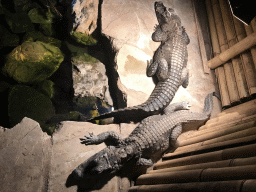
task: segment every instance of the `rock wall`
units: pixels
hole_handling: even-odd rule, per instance
[[[25,117],[21,122],[11,129],[0,127],[0,137],[1,141],[0,150],[0,177],[1,175],[0,187],[2,192],[22,191],[26,192],[39,191],[63,191],[74,192],[78,190],[83,190],[118,191],[125,191],[130,185],[129,179],[116,176],[112,178],[102,179],[96,182],[85,182],[82,187],[78,187],[75,181],[69,180],[69,176],[76,167],[91,156],[105,147],[105,144],[86,146],[80,143],[79,139],[90,132],[97,134],[107,131],[116,131],[125,137],[133,130],[136,125],[123,125],[124,132],[120,132],[120,129],[118,125],[106,125],[102,126],[84,122],[70,122],[72,121],[61,122],[58,128],[51,137],[41,131],[40,125],[35,121]]]

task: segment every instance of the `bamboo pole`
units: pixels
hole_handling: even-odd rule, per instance
[[[219,126],[215,128],[217,129],[205,129],[201,131],[198,131],[194,132],[194,134],[189,135],[183,139],[185,139],[185,140],[200,136],[214,133],[214,132],[223,130],[228,129],[234,130],[233,132],[244,130],[252,127],[256,126],[256,114],[255,117],[253,120],[245,121],[242,122],[244,123],[235,124],[231,124],[231,126],[229,126],[230,124],[227,126]],[[232,131],[229,132],[232,133]]]
[[[147,173],[148,174],[160,173],[165,172],[173,172],[189,170],[199,169],[212,168],[231,167],[248,165],[252,165],[256,164],[256,155],[255,157],[243,158],[231,159],[227,160],[219,161],[204,163],[194,164],[190,165],[180,166],[168,168],[156,170],[152,170]]]
[[[254,47],[251,47],[250,51],[251,51],[252,58],[254,63],[254,67],[256,70],[256,46],[252,46]],[[244,25],[247,36],[250,36],[256,33],[256,30],[254,33],[253,30],[252,26],[248,25],[250,26]]]
[[[129,192],[152,192],[150,191],[159,192],[190,192],[194,191],[199,192],[245,192],[251,192],[255,190],[256,186],[256,180],[251,179],[253,180],[243,180],[223,181],[203,182],[183,183],[167,184],[147,185],[134,186],[129,189]]]
[[[236,122],[231,122],[227,124],[222,124],[218,126],[216,126],[206,129],[202,129],[197,131],[192,134],[185,137],[185,139],[187,139],[202,135],[221,130],[226,129],[231,129],[240,130],[238,131],[245,129],[255,126],[256,126],[256,115],[252,115],[254,116],[249,116],[251,117],[242,121]]]
[[[193,144],[203,142],[203,141],[205,142],[200,144],[203,145],[201,144],[205,145],[212,144],[218,142],[220,142],[228,140],[236,139],[236,138],[249,136],[251,134],[256,134],[256,127],[254,127],[240,131],[230,129],[218,131],[216,132],[210,132],[212,133],[202,135],[179,142],[179,147]],[[241,127],[238,128],[241,129]]]
[[[249,145],[243,146],[221,150],[207,153],[180,158],[176,159],[168,160],[161,162],[159,162],[154,165],[153,169],[160,169],[167,168],[175,166],[179,166],[195,164],[202,163],[217,161],[225,160],[226,159],[239,158],[256,156],[256,144],[253,144]]]
[[[245,122],[254,121],[256,116],[256,115],[250,115],[252,116],[248,116],[237,119],[230,122],[229,121],[219,125],[211,125],[213,124],[208,125],[204,125],[199,128],[199,130],[200,132],[204,130],[207,132],[206,130],[207,130],[208,128],[209,132],[213,130],[211,129],[217,128],[215,129],[222,127],[224,128],[230,126],[234,126],[245,123]]]
[[[232,14],[229,6],[227,1],[225,0],[219,0],[220,8],[221,8],[221,12],[223,19],[224,27],[226,32],[228,43],[228,47],[230,48],[235,45],[238,41],[237,40],[237,35],[235,30],[234,25],[232,18]],[[241,60],[239,56],[232,58],[232,60],[231,60],[234,71],[235,78],[237,86],[240,99],[241,99],[245,98],[249,96],[248,88],[246,82],[244,71],[243,72],[242,64]]]
[[[218,117],[217,117],[215,121],[211,121],[211,122],[206,125],[209,126],[213,127],[218,125],[227,123],[227,121],[242,121],[242,119],[247,117],[250,116],[255,115],[256,111],[256,109],[252,109],[252,110],[247,112],[247,113],[239,115],[240,114],[232,114],[224,116]],[[225,117],[227,117],[226,121],[225,118]]]
[[[208,128],[210,127],[212,128],[217,127],[221,125],[224,125],[233,124],[233,122],[238,123],[239,121],[243,121],[247,119],[249,118],[247,117],[254,117],[255,113],[255,109],[251,110],[253,111],[248,111],[248,113],[247,114],[243,114],[239,115],[240,114],[233,114],[232,116],[232,114],[225,116],[217,117],[216,120],[202,126],[201,126],[199,130],[203,130]],[[226,121],[225,122],[225,117],[230,117],[226,119]]]
[[[255,94],[256,92],[256,72],[253,61],[251,53],[249,50],[247,50],[241,54],[242,64],[244,71],[246,80],[250,95]],[[242,23],[237,18],[233,17],[233,20],[237,36],[239,42],[246,38],[246,32]]]
[[[217,115],[217,117],[221,117],[220,116],[228,114],[233,113],[239,112],[241,114],[245,113],[245,111],[249,108],[251,109],[256,108],[256,99],[249,101],[233,107],[222,111],[222,112]]]
[[[213,13],[217,30],[218,38],[221,52],[222,52],[228,49],[228,44],[226,34],[224,27],[223,21],[221,15],[220,5],[218,4],[218,0],[211,0],[213,9]],[[226,78],[227,86],[231,103],[234,103],[239,101],[240,100],[239,96],[235,79],[235,77],[232,64],[231,62],[227,62],[222,66],[224,66],[224,70]]]
[[[255,18],[251,21],[250,25],[255,33],[256,31],[256,18],[254,17]]]
[[[168,153],[163,156],[163,160],[170,159],[178,158],[191,155],[192,154],[198,154],[206,152],[209,152],[222,149],[229,147],[235,147],[243,145],[252,143],[256,141],[256,135],[250,135],[252,136],[240,137],[230,140],[225,140],[215,143],[210,144],[203,142],[201,142],[185,146],[180,147],[176,149],[173,153]]]
[[[251,33],[247,32],[248,36],[241,41],[236,44],[228,49],[224,50],[223,51],[221,54],[214,58],[208,61],[208,66],[212,69],[213,69],[223,64],[227,61],[245,51],[248,49],[253,48],[256,44],[256,33]]]
[[[238,111],[234,113],[229,113],[225,115],[220,116],[213,119],[208,120],[206,124],[205,125],[209,126],[213,126],[211,127],[222,124],[235,120],[242,119],[244,117],[252,116],[252,115],[256,114],[256,107],[251,107],[249,108],[244,110],[243,113],[240,114],[239,111]]]
[[[255,179],[256,177],[256,165],[249,165],[245,166],[228,167],[216,168],[212,168],[202,169],[190,170],[182,171],[168,172],[149,174],[140,175],[136,181],[136,185],[143,185],[162,184],[179,183],[196,182],[219,181],[236,180],[245,179],[243,180],[250,179]]]
[[[222,66],[215,69],[215,73],[219,87],[221,98],[222,107],[225,107],[231,105],[227,86],[226,79],[223,66]],[[216,56],[220,54],[220,48],[218,40],[217,32],[213,14],[212,8],[210,0],[206,0],[206,6],[208,17],[209,24],[211,37],[212,44],[213,50],[213,55]]]

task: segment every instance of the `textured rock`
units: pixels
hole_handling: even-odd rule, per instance
[[[13,126],[20,122],[24,117],[28,117],[33,119],[38,122],[42,125],[54,115],[54,109],[51,102],[50,98],[46,96],[34,89],[30,87],[23,85],[15,85],[11,90],[9,94],[8,100],[9,102],[8,109],[8,113],[11,127],[12,126]]]
[[[75,96],[82,96],[80,97],[89,96],[95,96],[99,98],[104,99],[105,91],[107,90],[108,84],[108,80],[106,75],[105,74],[105,66],[101,63],[96,63],[90,64],[86,63],[82,63],[77,65],[76,66],[79,71],[80,72],[78,72],[74,70],[73,75],[75,94]]]
[[[73,74],[74,100],[75,105],[74,109],[86,115],[89,109],[95,108],[95,103],[100,112],[106,112],[107,108],[113,105],[112,99],[111,99],[109,91],[108,78],[106,74],[106,70],[105,65],[98,60],[92,56],[88,54],[88,50],[86,48],[82,48],[71,44],[67,44],[69,49],[72,53]],[[99,55],[102,52],[95,53]]]
[[[44,35],[48,36],[52,36],[54,32],[52,25],[54,17],[55,17],[53,13],[48,9],[48,10],[40,8],[33,8],[35,9],[31,9],[28,13],[29,18],[31,19],[32,23],[38,23],[40,25],[40,29]]]
[[[47,186],[47,178],[49,171],[49,167],[48,167],[50,159],[51,145],[50,137],[45,133],[43,133],[38,123],[28,118],[24,118],[21,122],[11,129],[0,128],[0,141],[1,139],[0,148],[0,176],[1,178],[0,183],[0,187],[2,192],[29,191],[45,191]]]
[[[72,3],[72,9],[71,11],[74,16],[73,29],[75,29],[76,32],[84,33],[88,35],[90,35],[93,33],[97,26],[98,10],[98,6],[99,0],[85,0],[87,1],[81,0],[73,0]]]
[[[3,69],[4,72],[14,79],[19,82],[26,83],[32,83],[44,80],[52,75],[59,67],[64,58],[60,49],[52,45],[38,41],[36,42],[25,42],[21,45],[15,48],[7,57],[7,61]]]

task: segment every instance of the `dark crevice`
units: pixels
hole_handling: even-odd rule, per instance
[[[116,70],[115,69],[116,64],[115,59],[117,53],[113,48],[111,45],[111,39],[106,37],[101,33],[102,29],[102,20],[101,22],[102,14],[102,8],[103,0],[100,0],[98,6],[98,12],[97,27],[95,31],[93,32],[92,36],[98,39],[98,41],[97,46],[92,47],[92,51],[96,49],[101,49],[104,53],[105,56],[103,60],[101,59],[102,62],[105,66],[106,70],[106,74],[108,78],[109,89],[111,97],[112,97],[113,103],[115,109],[127,107],[127,102],[125,98],[124,94],[118,87],[117,83],[119,76]],[[93,52],[91,52],[91,55],[94,56]]]

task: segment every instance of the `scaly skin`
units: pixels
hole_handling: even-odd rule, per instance
[[[151,94],[147,101],[140,105],[123,109],[116,110],[108,113],[106,113],[91,119],[89,121],[112,117],[116,117],[116,122],[128,122],[132,121],[137,122],[146,117],[152,115],[159,114],[169,105],[173,98],[180,85],[182,85],[185,89],[188,85],[188,72],[186,67],[187,65],[187,45],[189,44],[189,40],[188,36],[185,31],[185,29],[181,26],[181,22],[179,18],[175,13],[173,9],[169,9],[164,6],[162,2],[155,2],[155,10],[159,25],[157,25],[155,31],[152,35],[152,38],[154,41],[161,42],[161,44],[154,54],[153,60],[149,63],[147,71],[147,75],[150,76],[156,75],[158,82],[155,88]]]
[[[106,174],[111,174],[115,173],[119,170],[133,158],[136,158],[138,165],[148,166],[152,166],[155,161],[155,156],[162,154],[168,149],[170,144],[174,143],[182,131],[182,125],[190,123],[194,121],[204,124],[209,117],[213,108],[213,103],[212,99],[213,93],[207,95],[204,109],[202,113],[197,113],[188,111],[189,107],[188,103],[184,102],[173,104],[166,108],[163,115],[154,115],[147,118],[142,121],[126,139],[122,139],[120,135],[112,131],[106,132],[96,135],[91,134],[81,139],[82,143],[88,145],[95,144],[99,144],[103,142],[112,144],[96,154],[80,165],[71,173],[78,179],[85,179],[94,176],[100,176]]]

